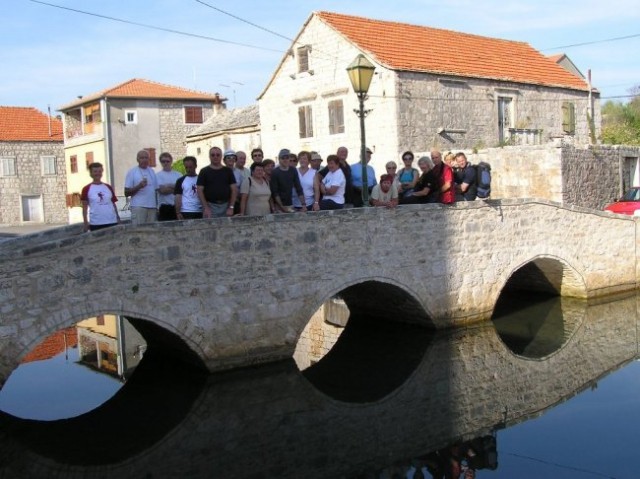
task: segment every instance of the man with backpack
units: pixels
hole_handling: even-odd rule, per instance
[[[455,169],[455,183],[456,201],[475,201],[477,194],[477,181],[476,168],[468,162],[466,155],[462,152],[458,152],[455,156],[455,161],[457,165]]]

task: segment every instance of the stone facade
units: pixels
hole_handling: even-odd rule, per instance
[[[586,112],[590,110],[588,92],[476,78],[457,77],[390,70],[381,64],[375,64],[376,70],[364,107],[369,112],[366,118],[366,143],[374,152],[371,162],[378,174],[384,173],[384,164],[391,160],[399,162],[402,151],[429,151],[432,147],[460,150],[478,150],[509,144],[549,143],[567,135],[576,145],[591,142]],[[351,152],[348,160],[351,164],[360,160],[360,121],[353,111],[359,106],[345,70],[360,51],[346,39],[314,16],[303,28],[294,45],[282,60],[259,99],[263,146],[267,157],[274,157],[280,148],[315,150],[325,156],[335,152],[339,146],[347,146]],[[344,130],[331,133],[330,106],[335,101],[342,102]],[[563,108],[564,104],[572,104],[575,115],[575,133],[568,134],[563,131]],[[299,111],[305,107],[313,123],[312,136],[301,139]],[[309,46],[309,72],[298,73],[297,47]],[[601,119],[598,95],[593,98],[595,136],[599,136]],[[498,111],[502,106],[508,113],[501,136]]]
[[[636,289],[640,283],[640,262],[634,249],[640,230],[638,218],[561,205],[541,200],[489,200],[447,205],[404,205],[393,210],[371,208],[289,215],[275,215],[150,224],[138,227],[123,225],[90,234],[54,238],[50,234],[0,242],[0,303],[0,377],[5,377],[28,351],[49,334],[85,318],[103,314],[118,314],[148,320],[178,337],[211,371],[292,357],[297,341],[313,313],[326,301],[339,294],[351,312],[374,318],[410,318],[414,323],[437,329],[454,328],[489,318],[500,294],[518,271],[516,286],[574,297],[595,297]]]
[[[12,142],[0,142],[0,157],[15,158],[15,176],[0,176],[0,225],[17,225],[29,222],[56,224],[64,224],[67,220],[67,213],[65,196],[66,190],[66,178],[64,157],[63,142],[41,142],[16,141]],[[42,156],[55,156],[55,174],[44,174]]]

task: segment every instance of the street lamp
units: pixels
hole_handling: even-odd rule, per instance
[[[363,55],[359,54],[354,60],[346,69],[354,90],[358,97],[359,103],[359,109],[354,110],[357,115],[360,119],[361,143],[361,156],[362,180],[363,184],[362,191],[362,196],[363,206],[369,206],[369,197],[367,171],[366,152],[365,125],[365,117],[371,110],[364,110],[364,105],[374,72],[375,68],[373,64]]]

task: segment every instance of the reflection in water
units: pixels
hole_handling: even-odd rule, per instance
[[[78,477],[134,477],[253,478],[258,477],[298,478],[357,477],[367,478],[408,477],[435,477],[450,464],[460,470],[482,469],[482,477],[524,477],[531,466],[509,466],[514,456],[500,450],[515,443],[501,444],[502,430],[540,416],[638,356],[636,331],[638,297],[612,302],[572,304],[570,310],[577,328],[564,327],[562,346],[536,362],[514,355],[503,343],[492,324],[433,335],[424,350],[409,342],[404,344],[416,360],[411,374],[405,375],[394,391],[378,400],[357,404],[334,400],[322,392],[335,387],[331,373],[316,376],[312,385],[307,377],[313,366],[301,373],[293,360],[206,376],[194,374],[168,359],[152,344],[135,374],[117,395],[101,407],[79,418],[49,423],[22,421],[0,414],[0,476],[9,478],[48,477],[66,469]],[[362,320],[353,334],[343,334],[336,348],[357,350],[367,320]],[[362,384],[374,385],[377,374],[384,383],[388,356],[374,367]],[[571,445],[579,453],[562,457],[567,463],[579,463],[585,456],[575,436]],[[625,465],[615,459],[622,451],[616,451],[607,471],[611,477]],[[633,458],[635,441],[629,440],[629,450],[622,453]],[[544,332],[545,324],[529,327],[529,331]],[[548,441],[555,433],[551,429],[542,436]],[[86,437],[100,437],[101,441],[87,441]],[[605,435],[608,427],[592,433]],[[524,443],[524,454],[533,447]]]
[[[24,419],[50,420],[74,417],[97,407],[115,394],[132,374],[142,358],[147,346],[144,339],[126,319],[113,315],[103,315],[82,320],[76,326],[59,331],[46,338],[25,357],[19,367],[13,372],[0,392],[0,410]]]
[[[545,295],[526,293],[514,293],[509,295],[503,295],[497,303],[493,317],[493,322],[498,334],[508,348],[518,355],[526,358],[539,359],[547,356],[560,349],[579,325],[583,315],[583,311],[586,306],[585,300],[566,298],[552,297]],[[574,311],[578,313],[577,318]]]

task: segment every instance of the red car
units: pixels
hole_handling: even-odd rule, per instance
[[[633,215],[640,216],[640,187],[634,187],[629,190],[626,193],[622,198],[604,207],[604,210],[620,214]]]

